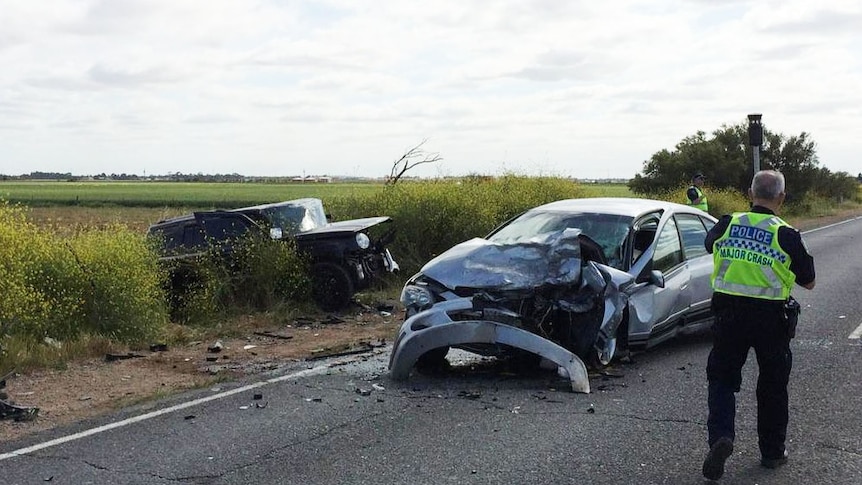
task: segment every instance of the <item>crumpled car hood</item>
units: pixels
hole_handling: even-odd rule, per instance
[[[306,237],[313,238],[317,236],[331,235],[337,233],[353,233],[362,231],[370,227],[383,223],[391,221],[391,218],[387,216],[372,217],[334,222],[308,231],[296,234],[296,237]]]
[[[458,287],[510,290],[529,289],[548,284],[557,285],[577,283],[580,279],[581,257],[578,236],[582,233],[578,228],[538,235],[529,241],[509,244],[499,244],[480,238],[475,238],[454,246],[427,263],[420,271],[428,277],[453,290]]]

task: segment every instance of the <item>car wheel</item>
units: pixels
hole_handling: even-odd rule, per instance
[[[333,263],[317,263],[312,268],[312,295],[315,302],[324,310],[338,310],[347,307],[354,294],[354,285],[347,271],[342,267]]]

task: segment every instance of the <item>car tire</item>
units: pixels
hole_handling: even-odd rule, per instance
[[[333,263],[318,263],[312,266],[312,296],[316,304],[324,310],[331,311],[346,308],[349,304],[354,294],[354,285],[347,271],[342,267]]]

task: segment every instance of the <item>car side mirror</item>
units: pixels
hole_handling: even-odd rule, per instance
[[[660,288],[665,288],[665,280],[663,274],[660,270],[652,270],[649,274],[648,282]]]

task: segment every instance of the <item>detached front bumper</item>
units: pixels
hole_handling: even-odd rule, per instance
[[[590,386],[586,366],[578,356],[559,345],[530,332],[505,324],[484,320],[453,321],[448,313],[472,309],[472,298],[461,298],[439,303],[430,308],[407,319],[402,326],[390,356],[389,368],[391,377],[396,380],[406,380],[420,356],[430,350],[441,347],[450,347],[468,344],[503,344],[535,354],[557,364],[569,379],[574,392],[590,393]]]

